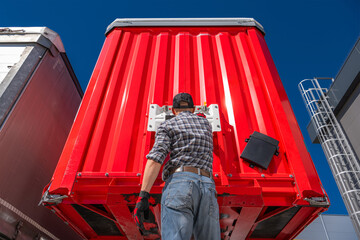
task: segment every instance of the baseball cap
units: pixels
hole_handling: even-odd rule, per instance
[[[191,95],[187,93],[178,93],[173,99],[173,108],[192,108],[194,107],[193,100]],[[185,102],[189,104],[187,105],[180,105],[180,102]]]

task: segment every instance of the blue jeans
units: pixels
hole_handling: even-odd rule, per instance
[[[162,240],[189,240],[193,235],[196,240],[220,240],[219,209],[216,196],[215,184],[212,179],[189,172],[176,172],[167,180],[162,194],[161,205],[161,232]]]

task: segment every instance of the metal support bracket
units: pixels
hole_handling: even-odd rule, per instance
[[[147,130],[151,132],[156,132],[156,131],[160,125],[164,121],[172,118],[176,116],[172,113],[172,108],[171,104],[170,106],[165,105],[161,107],[159,105],[155,104],[151,104],[150,106],[148,123]],[[212,104],[209,106],[195,106],[195,110],[194,114],[200,113],[204,114],[207,120],[208,120],[212,127],[212,131],[215,132],[220,132],[221,130],[221,126],[219,114],[219,108],[217,104]]]
[[[56,205],[62,202],[63,199],[69,197],[65,195],[53,195],[49,194],[49,190],[50,186],[48,188],[42,196],[42,197],[38,205],[39,206],[43,204],[46,205]]]
[[[310,205],[318,207],[328,207],[330,204],[326,198],[322,197],[313,197],[309,198],[304,198],[304,200],[310,203]]]
[[[18,222],[15,227],[14,236],[13,234],[12,240],[16,240],[20,232],[20,230],[23,226],[25,224],[21,221],[18,221]]]

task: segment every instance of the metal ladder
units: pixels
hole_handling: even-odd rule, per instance
[[[342,197],[359,239],[360,239],[360,164],[350,145],[342,128],[336,118],[333,112],[333,108],[329,103],[327,94],[329,90],[319,84],[319,79],[323,82],[331,80],[333,83],[334,79],[330,78],[315,78],[313,79],[306,79],[300,82],[298,86],[315,129],[318,138],[326,157]]]

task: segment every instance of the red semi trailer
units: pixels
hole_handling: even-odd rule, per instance
[[[160,198],[164,184],[159,175],[151,192],[151,218],[145,225],[147,230],[144,235],[139,232],[131,216],[139,190],[147,155],[153,144],[156,127],[170,115],[173,96],[180,92],[188,92],[193,96],[197,111],[205,113],[213,127],[214,151],[213,176],[218,194],[222,239],[292,239],[329,206],[328,198],[321,184],[310,156],[303,142],[303,138],[264,38],[264,31],[261,25],[253,19],[243,18],[228,18],[224,19],[117,19],[107,29],[105,42],[71,131],[50,184],[44,190],[43,203],[54,211],[77,232],[86,239],[160,239]],[[261,153],[264,146],[276,147],[265,164],[251,158],[257,152]],[[253,146],[260,151],[253,151]]]

